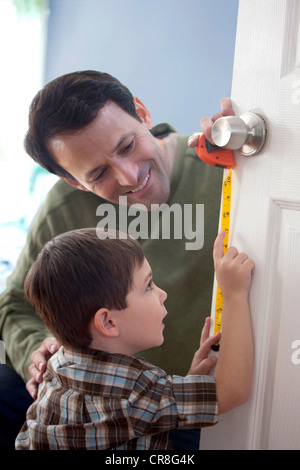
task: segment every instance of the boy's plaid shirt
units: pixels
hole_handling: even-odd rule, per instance
[[[160,369],[140,359],[120,354],[110,354],[93,349],[71,350],[62,347],[49,361],[48,369],[40,386],[38,399],[32,404],[27,413],[27,419],[16,440],[16,449],[62,449],[159,450],[168,449],[168,431],[174,428],[197,428],[217,423],[217,402],[215,380],[209,376],[170,376]]]

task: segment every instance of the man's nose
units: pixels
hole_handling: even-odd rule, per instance
[[[139,179],[139,169],[137,164],[133,162],[129,162],[127,159],[126,162],[119,163],[116,169],[115,170],[117,180],[120,186],[128,186],[133,187],[137,186]]]

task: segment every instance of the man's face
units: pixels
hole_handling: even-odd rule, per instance
[[[55,160],[79,182],[80,189],[88,190],[113,203],[119,203],[119,196],[127,196],[127,201],[129,205],[136,203],[144,204],[149,211],[151,204],[160,204],[166,202],[169,196],[171,171],[162,142],[153,137],[149,130],[150,125],[146,118],[141,122],[124,111],[114,102],[108,102],[102,109],[94,121],[81,130],[70,134],[61,134],[49,140],[48,148]],[[137,106],[137,111],[143,119],[143,114]]]

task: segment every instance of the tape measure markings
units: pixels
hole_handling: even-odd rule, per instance
[[[227,250],[228,246],[230,220],[231,194],[232,171],[230,168],[225,175],[223,182],[222,194],[221,223],[221,230],[225,230],[224,247],[224,254]],[[216,294],[215,312],[214,325],[214,335],[221,331],[222,318],[223,304],[223,298],[221,290],[217,283]],[[219,350],[219,342],[218,342],[212,346],[212,350],[217,351]]]
[[[224,254],[228,247],[228,243],[230,220],[231,190],[232,170],[235,166],[235,160],[232,150],[224,149],[211,144],[206,138],[203,132],[198,139],[196,150],[197,154],[201,160],[212,166],[226,169],[228,170],[223,179],[221,217],[221,230],[225,230],[224,247]],[[215,334],[221,331],[223,303],[223,297],[219,286],[217,283],[216,292],[215,314],[214,323],[214,334]],[[212,346],[213,351],[219,351],[219,342]]]

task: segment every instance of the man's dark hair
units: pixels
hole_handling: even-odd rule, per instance
[[[111,238],[99,239],[97,235],[97,229],[88,228],[76,230],[59,235],[45,245],[27,274],[24,285],[24,291],[27,299],[41,316],[46,326],[63,345],[76,348],[87,347],[91,344],[90,326],[92,319],[99,308],[104,308],[121,310],[126,308],[126,297],[132,286],[134,268],[142,265],[144,258],[143,252],[137,241],[130,238]]]
[[[55,136],[65,133],[71,133],[81,129],[92,122],[96,118],[99,111],[110,101],[114,102],[130,115],[140,120],[135,108],[134,99],[129,89],[111,75],[97,71],[87,70],[67,74],[57,78],[47,84],[44,88],[39,91],[32,101],[29,112],[29,128],[24,141],[25,150],[35,161],[50,172],[62,177],[76,179],[72,175],[57,164],[47,149],[47,141]]]

